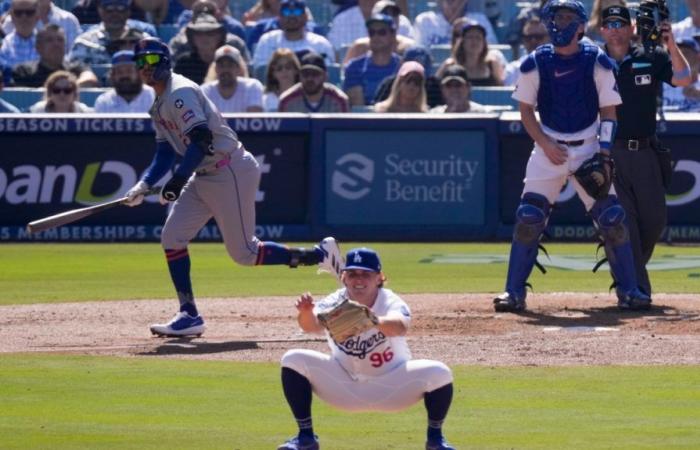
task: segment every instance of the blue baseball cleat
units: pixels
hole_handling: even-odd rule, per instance
[[[525,311],[526,305],[525,298],[519,298],[508,292],[506,292],[501,295],[497,297],[493,300],[494,306],[494,310],[497,312],[509,312],[516,313]]]
[[[631,311],[650,310],[652,301],[650,297],[639,289],[635,288],[630,293],[624,293],[618,290],[617,292],[618,300],[618,308],[623,311]]]
[[[427,450],[457,450],[448,443],[444,437],[442,437],[438,440],[427,440],[425,448]]]
[[[305,435],[303,436],[297,436],[288,440],[283,444],[278,447],[277,450],[319,450],[319,444],[318,437],[315,435],[311,437]]]
[[[150,326],[150,331],[155,335],[161,337],[170,337],[201,336],[205,329],[204,321],[200,315],[193,317],[187,313],[182,311],[177,313],[171,321],[166,324],[154,324]]]

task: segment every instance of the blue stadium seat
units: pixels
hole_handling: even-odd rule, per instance
[[[328,74],[328,82],[340,87],[342,80],[342,69],[341,65],[336,63],[337,64],[332,64],[328,66],[327,70]]]
[[[451,56],[451,46],[447,44],[443,44],[439,45],[434,45],[430,47],[430,52],[433,59],[434,64],[437,64],[438,66],[448,58]]]
[[[92,70],[95,74],[99,81],[102,86],[109,86],[109,72],[111,69],[111,64],[94,64],[90,66]]]
[[[11,88],[6,88],[0,93],[0,97],[14,105],[23,111],[27,111],[29,107],[43,99],[43,88],[23,88],[13,87]],[[109,88],[83,88],[80,92],[80,101],[91,107],[93,106],[97,97]]]
[[[263,65],[261,66],[253,66],[253,70],[250,72],[251,76],[252,77],[257,79],[263,83],[264,86],[266,79],[267,65]]]
[[[517,102],[511,98],[514,88],[512,87],[472,87],[471,94],[471,99],[476,102],[485,105],[492,105],[511,106],[515,108],[517,106]]]
[[[158,35],[164,42],[168,43],[177,33],[179,29],[176,25],[172,24],[162,24],[157,27]]]

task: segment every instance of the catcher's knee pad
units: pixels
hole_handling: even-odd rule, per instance
[[[536,244],[542,232],[544,231],[550,208],[548,201],[544,196],[534,193],[525,193],[516,212],[516,222],[514,230],[514,241],[527,245]]]
[[[612,246],[617,246],[629,241],[629,234],[626,222],[626,214],[624,209],[619,203],[616,196],[610,195],[603,199],[596,201],[591,209],[591,214],[593,219],[597,225],[602,236],[606,243]]]

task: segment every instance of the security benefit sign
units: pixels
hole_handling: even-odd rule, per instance
[[[346,130],[328,130],[326,136],[326,222],[333,225],[440,225],[461,224],[480,225],[485,222],[485,137],[482,131],[420,131],[380,130],[374,131]]]

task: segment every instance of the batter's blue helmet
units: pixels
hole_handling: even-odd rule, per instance
[[[134,47],[134,59],[138,61],[143,55],[160,55],[160,60],[154,65],[155,69],[153,75],[153,79],[161,81],[166,80],[171,76],[171,64],[170,51],[167,45],[157,38],[150,37],[139,40]]]
[[[544,18],[551,41],[554,46],[561,47],[568,45],[575,35],[580,24],[586,24],[588,19],[587,14],[583,5],[580,1],[574,0],[550,0],[543,9],[542,16]],[[579,20],[573,22],[561,29],[557,26],[554,20],[555,13],[560,9],[569,9],[577,15]]]

